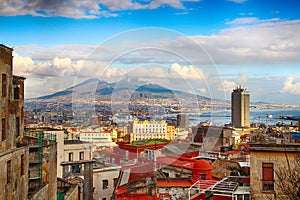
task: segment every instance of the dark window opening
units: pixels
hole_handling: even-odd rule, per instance
[[[67,155],[69,155],[69,161],[73,161],[73,152],[71,152]]]
[[[12,175],[11,164],[11,160],[10,160],[8,161],[7,162],[7,183],[11,183]]]
[[[108,189],[108,180],[102,180],[102,185],[103,183],[102,188],[104,190]]]
[[[201,179],[202,180],[206,180],[206,174],[202,174],[200,175]]]
[[[25,173],[25,168],[24,170],[25,164],[25,155],[21,155],[21,175],[24,175]]]
[[[79,155],[79,160],[84,160],[84,152],[80,152]]]
[[[2,132],[1,130],[2,134],[2,141],[6,140],[6,119],[4,118],[3,117],[1,121],[2,123],[1,128],[2,126]]]
[[[16,100],[20,99],[20,86],[18,85],[14,87],[14,99]]]
[[[2,97],[6,97],[7,95],[7,75],[6,74],[2,74]]]
[[[20,136],[20,118],[18,117],[16,117],[16,137]]]
[[[81,169],[79,164],[75,165],[72,165],[72,173],[75,174],[76,174],[81,172]]]

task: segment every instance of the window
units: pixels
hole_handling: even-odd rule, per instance
[[[69,155],[69,161],[73,161],[73,152],[71,152],[67,155]]]
[[[79,160],[84,160],[84,152],[79,152]]]
[[[20,87],[21,86],[18,85],[14,86],[14,99],[16,100],[20,99],[20,94],[19,96],[20,91]]]
[[[2,126],[1,124],[2,128],[2,141],[6,140],[6,119],[4,118],[2,118]]]
[[[104,190],[108,189],[108,180],[102,180],[102,189]]]
[[[206,180],[206,174],[200,174],[201,180]]]
[[[78,164],[74,165],[72,165],[72,172],[73,174],[77,174],[81,172],[81,166]]]
[[[16,137],[20,136],[20,118],[18,117],[16,117]]]
[[[25,168],[25,155],[21,155],[21,175],[24,175],[25,173],[24,166]]]
[[[262,163],[262,190],[265,191],[273,191],[274,189],[274,174],[273,163]]]
[[[11,160],[10,160],[8,161],[7,162],[7,184],[11,182],[12,176],[11,164]]]
[[[2,74],[2,97],[6,97],[7,95],[7,75],[6,74]]]

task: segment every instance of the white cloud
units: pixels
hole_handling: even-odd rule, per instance
[[[260,20],[259,18],[255,17],[243,17],[241,18],[237,18],[231,21],[227,22],[228,25],[248,25],[261,24],[277,22],[280,22],[280,18],[273,18],[265,20]]]
[[[203,65],[213,63],[206,54],[207,53],[217,65],[221,64],[240,65],[250,64],[253,65],[257,64],[282,63],[295,63],[300,62],[300,38],[297,36],[300,31],[300,20],[285,20],[271,19],[261,20],[256,18],[251,20],[256,22],[250,25],[240,24],[242,20],[234,20],[237,24],[233,27],[221,30],[218,34],[207,36],[199,35],[187,37],[182,36],[175,39],[165,39],[149,41],[141,41],[137,35],[130,36],[137,41],[133,44],[120,43],[120,45],[113,45],[107,44],[99,46],[93,45],[62,45],[51,48],[29,47],[15,47],[16,52],[25,52],[35,60],[50,60],[58,55],[71,58],[73,61],[78,60],[90,60],[97,59],[103,62],[110,62],[115,56],[132,49],[138,49],[138,51],[131,52],[130,55],[124,56],[118,59],[118,62],[129,65],[131,64],[160,63],[180,63],[180,58],[174,56],[174,54],[189,58],[191,62]],[[88,55],[97,47],[97,58]],[[140,50],[140,48],[153,47],[156,51],[148,49]],[[175,52],[175,54],[163,52],[164,48],[171,52]],[[252,21],[247,18],[244,21]],[[205,51],[200,51],[202,47]],[[163,50],[158,52],[157,49]]]
[[[79,67],[80,61],[74,62],[69,58],[62,58],[56,57],[53,59],[49,61],[34,62],[32,58],[28,56],[24,56],[17,54],[19,53],[14,52],[14,74],[21,76],[30,77],[56,77],[76,74]]]
[[[253,79],[248,78],[248,73],[252,74],[250,66],[263,66],[266,64],[294,64],[300,62],[300,38],[297,36],[300,31],[300,20],[258,19],[251,24],[236,23],[233,27],[225,29],[216,34],[208,36],[199,35],[195,36],[156,40],[143,41],[138,38],[136,43],[117,43],[120,45],[103,45],[99,46],[95,45],[62,45],[49,48],[45,48],[29,46],[23,46],[15,47],[15,66],[14,68],[15,74],[27,77],[27,81],[34,78],[43,78],[43,81],[52,80],[57,77],[72,76],[77,76],[82,79],[97,77],[103,77],[109,80],[115,80],[126,75],[133,67],[136,71],[136,76],[142,76],[141,78],[148,80],[156,80],[169,78],[194,80],[205,79],[208,93],[220,93],[220,90],[229,92],[238,85],[242,85],[253,91],[257,88],[261,88],[264,83],[260,82],[253,86]],[[233,68],[236,67],[235,74],[241,71],[250,71],[247,73],[241,73],[239,77],[228,78],[223,82],[218,80],[214,80],[214,76],[219,76],[215,73],[210,73],[208,65],[211,66],[212,62],[208,59],[202,59],[206,56],[196,44],[202,46],[217,65],[227,64]],[[268,81],[269,86],[263,86],[273,91],[273,93],[280,91],[282,93],[297,94],[300,87],[296,78],[289,78],[283,87],[279,86],[273,89],[274,82]],[[116,66],[104,70],[108,63],[117,55],[121,55],[133,49],[138,49],[145,47],[151,47],[142,51],[137,51],[121,58],[116,62]],[[181,58],[188,58],[193,65],[188,64]],[[97,57],[90,53],[97,47]],[[193,88],[205,88],[205,83],[200,86],[193,86]],[[147,66],[143,69],[136,70],[141,66]],[[152,51],[148,49],[157,49],[161,51]],[[153,67],[146,67],[151,63]],[[173,85],[179,82],[172,82]],[[252,80],[252,85],[248,82]],[[201,65],[201,69],[197,67]],[[87,69],[79,71],[83,68]],[[275,98],[275,94],[271,97]]]
[[[232,25],[239,25],[250,24],[257,23],[259,22],[259,18],[253,17],[245,17],[241,18],[237,18],[231,21],[227,22],[227,24]]]
[[[16,75],[23,76],[28,76],[32,70],[34,66],[34,63],[31,57],[27,56],[22,56],[15,52],[14,53],[14,72],[12,72]]]
[[[28,14],[35,16],[61,16],[73,18],[94,18],[102,15],[99,9],[98,1],[87,1],[67,0],[62,3],[58,0],[49,1],[37,0],[31,0],[27,1],[19,0],[4,0],[0,2],[0,13],[7,16],[24,15]]]
[[[237,26],[235,27],[224,29],[218,34],[207,36],[194,36],[190,38],[194,39],[199,44],[203,46],[210,54],[215,63],[220,64],[252,64],[281,63],[295,63],[300,61],[300,39],[297,34],[300,32],[300,20],[280,20],[276,19],[264,20],[252,19],[253,23],[255,20],[256,22],[250,25],[240,24],[242,20],[235,21]],[[250,22],[249,18],[244,20]]]
[[[237,88],[237,84],[233,81],[224,80],[223,83],[223,88],[219,88],[220,91],[227,91],[225,92],[232,91],[236,86]]]
[[[208,93],[206,92],[208,91],[204,88],[201,88],[197,90],[202,94]]]
[[[177,78],[181,78],[186,79],[184,78],[198,79],[202,79],[206,77],[207,76],[203,73],[202,69],[198,68],[195,67],[191,65],[189,66],[181,66],[181,65],[177,63],[173,63],[169,69],[169,73],[172,77]]]
[[[241,73],[240,72],[239,77],[236,82],[237,84],[244,87],[245,86],[247,86],[248,78],[248,73]]]
[[[158,8],[162,6],[168,6],[179,9],[185,9],[183,2],[198,2],[198,0],[158,0],[146,1],[142,3],[136,1],[130,0],[86,0],[82,1],[74,0],[66,0],[62,3],[61,1],[57,0],[48,1],[40,0],[30,0],[26,1],[22,0],[2,0],[0,3],[0,14],[7,16],[25,15],[42,16],[60,16],[72,18],[87,18],[110,17],[115,17],[119,15],[113,11],[127,10],[150,9],[154,9]]]
[[[291,77],[288,77],[284,83],[284,85],[282,89],[279,91],[282,93],[299,94],[300,94],[300,82],[298,78],[298,83],[296,77],[289,76]]]

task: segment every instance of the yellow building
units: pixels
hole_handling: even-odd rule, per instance
[[[172,125],[167,125],[167,130],[166,139],[168,140],[172,140],[176,138],[177,136],[177,132],[178,132],[176,127]]]
[[[300,160],[296,164],[297,154],[299,157],[300,151],[300,143],[292,143],[284,144],[251,144],[250,151],[250,179],[251,195],[251,199],[257,200],[266,199],[266,200],[273,199],[299,199],[300,190],[300,186],[295,183],[300,181]],[[293,197],[288,196],[293,194]]]

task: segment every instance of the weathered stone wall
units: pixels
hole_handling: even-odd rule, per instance
[[[0,151],[3,151],[11,149],[14,142],[14,137],[10,135],[11,133],[11,129],[10,127],[11,123],[9,123],[9,114],[10,103],[12,99],[12,85],[13,81],[12,72],[12,49],[6,47],[2,45],[0,45],[0,97],[1,95],[0,101],[0,130],[1,128],[0,135]],[[6,120],[5,126],[6,128],[6,133],[4,137],[2,134],[2,119]],[[6,88],[2,88],[3,75],[7,76],[6,77]],[[3,96],[2,93],[3,89],[7,95]]]
[[[27,147],[20,147],[22,148],[17,148],[13,150],[9,151],[5,153],[0,153],[0,170],[1,168],[0,177],[0,199],[25,199],[27,198],[28,190],[28,156],[29,156]],[[8,176],[7,175],[8,170],[7,167],[7,161],[11,161],[11,172],[10,181],[7,180]],[[21,162],[21,158],[22,154],[24,156],[23,159],[24,163]],[[22,169],[22,163],[23,165],[23,171],[21,171]]]

